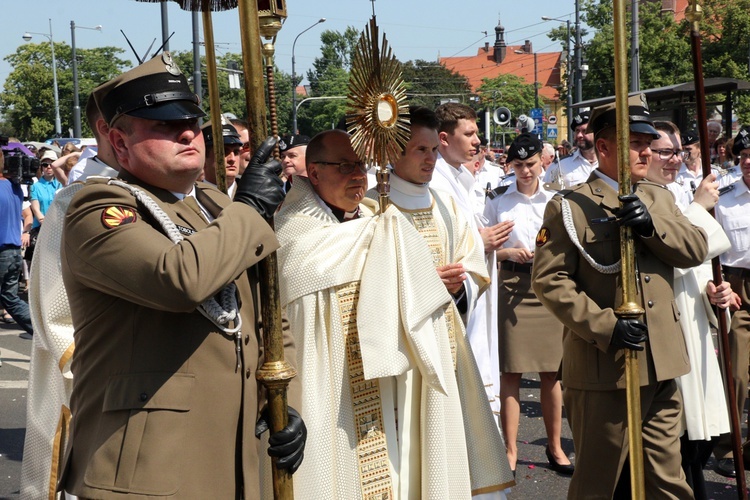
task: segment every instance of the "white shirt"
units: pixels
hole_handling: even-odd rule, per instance
[[[558,175],[563,178],[563,187],[567,188],[585,182],[589,177],[592,171],[598,169],[598,161],[590,162],[582,155],[578,148],[571,156],[564,158],[556,165],[551,165],[547,170],[544,177],[544,182],[552,183],[558,181]],[[557,173],[558,168],[560,173]]]
[[[750,191],[743,180],[734,183],[735,188],[721,195],[715,209],[716,220],[721,224],[731,243],[732,248],[721,255],[721,265],[750,269]]]
[[[502,168],[485,160],[481,168],[475,173],[475,181],[482,190],[486,190],[488,184],[490,185],[490,189],[495,189],[504,175]]]
[[[485,217],[489,220],[491,225],[506,221],[514,221],[515,223],[509,238],[503,245],[503,248],[525,248],[532,251],[535,249],[536,236],[542,225],[545,207],[548,201],[557,193],[553,190],[548,190],[543,187],[543,183],[540,178],[536,191],[530,196],[520,193],[517,189],[517,183],[510,184],[506,192],[488,201],[485,211]]]
[[[452,196],[455,200],[458,206],[473,228],[482,227],[486,227],[486,223],[481,211],[477,213],[477,207],[475,189],[475,180],[467,168],[462,165],[458,168],[452,166],[439,154],[432,179],[429,185],[431,188],[445,192]]]

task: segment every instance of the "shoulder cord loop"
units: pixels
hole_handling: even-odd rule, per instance
[[[216,295],[204,301],[198,308],[201,313],[226,334],[235,334],[240,331],[242,324],[241,317],[238,313],[235,283],[230,283],[219,291]],[[150,213],[161,226],[171,241],[176,244],[184,239],[174,223],[155,201],[145,192],[135,187],[115,179],[111,179],[108,183],[128,190]],[[235,328],[229,328],[224,325],[235,319],[237,322]]]
[[[620,272],[621,268],[621,261],[618,260],[616,263],[606,266],[598,263],[588,254],[579,241],[576,229],[573,221],[572,214],[569,202],[565,198],[561,198],[561,203],[563,222],[569,237],[586,261],[597,271],[603,274],[614,274]]]

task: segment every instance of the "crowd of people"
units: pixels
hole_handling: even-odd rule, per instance
[[[521,380],[524,373],[539,373],[549,468],[571,477],[568,499],[629,496],[624,352],[636,351],[640,372],[645,488],[647,498],[707,498],[702,470],[713,452],[722,475],[735,475],[724,389],[712,337],[717,321],[713,307],[730,319],[731,351],[740,416],[747,398],[750,345],[750,209],[750,126],[727,141],[718,122],[708,126],[714,170],[703,178],[699,134],[651,118],[643,95],[628,99],[631,194],[618,197],[618,159],[614,103],[579,112],[570,125],[575,144],[552,145],[523,130],[498,158],[478,135],[476,112],[461,103],[409,108],[410,137],[397,162],[368,169],[343,129],[268,139],[252,152],[248,122],[231,117],[201,125],[204,114],[186,79],[167,52],[95,88],[88,100],[85,114],[97,141],[97,148],[28,148],[41,161],[35,182],[26,185],[0,165],[0,267],[3,308],[33,342],[21,498],[38,499],[55,492],[78,498],[261,498],[270,495],[270,459],[294,475],[295,498],[504,498],[514,485],[518,454]],[[255,372],[263,363],[263,289],[257,263],[277,251],[285,356],[298,372],[289,387],[287,427],[266,437],[270,416]],[[622,301],[620,227],[633,232],[638,305],[646,312],[639,319],[616,314]],[[214,145],[223,142],[226,192],[220,191]],[[389,179],[389,205],[382,211],[374,171]],[[708,261],[720,255],[727,280],[714,284]],[[562,449],[563,413],[573,434],[574,451]],[[34,243],[29,276],[21,253]],[[28,303],[18,296],[23,280],[28,280]]]

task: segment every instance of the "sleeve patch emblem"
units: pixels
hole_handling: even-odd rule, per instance
[[[112,206],[103,210],[101,218],[103,224],[105,228],[110,229],[115,228],[121,225],[133,223],[137,222],[137,215],[131,208]]]
[[[545,244],[546,244],[549,239],[550,235],[550,231],[546,227],[542,227],[539,231],[536,238],[536,247],[541,247]]]

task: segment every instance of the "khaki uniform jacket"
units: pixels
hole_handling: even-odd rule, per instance
[[[74,387],[71,400],[72,422],[67,471],[61,482],[65,490],[85,498],[258,498],[258,440],[253,436],[261,399],[254,372],[262,361],[262,342],[253,301],[252,266],[279,246],[271,228],[251,207],[231,201],[213,187],[198,183],[195,196],[216,219],[210,225],[170,192],[145,185],[124,170],[119,176],[147,191],[183,233],[195,232],[176,245],[169,240],[145,208],[126,189],[91,180],[71,201],[64,226],[62,248],[62,271],[71,306],[76,346],[72,364]],[[234,336],[221,332],[195,308],[233,280],[238,287],[242,320],[240,367]],[[118,226],[110,228],[104,223],[109,207],[122,207],[126,215]],[[296,359],[292,342],[288,340],[287,359]]]
[[[616,222],[592,223],[592,219],[610,217],[619,205],[616,192],[593,173],[586,182],[553,198],[546,207],[543,225],[537,240],[532,279],[534,291],[546,307],[564,323],[562,378],[564,386],[584,390],[609,390],[625,388],[624,350],[609,346],[616,319],[614,309],[622,303],[620,273],[603,274],[592,267],[574,245],[564,226],[561,210],[562,197],[569,201],[578,241],[598,264],[611,265],[620,259],[620,242],[619,227]],[[662,186],[646,181],[637,183],[636,193],[645,204],[653,220],[654,234],[646,239],[634,235],[635,245],[638,295],[636,301],[646,311],[644,320],[648,327],[648,340],[645,344],[645,351],[638,354],[641,386],[671,379],[689,372],[690,367],[673,292],[673,267],[687,268],[699,265],[707,256],[707,240],[704,231],[692,225],[679,211],[671,194]]]

